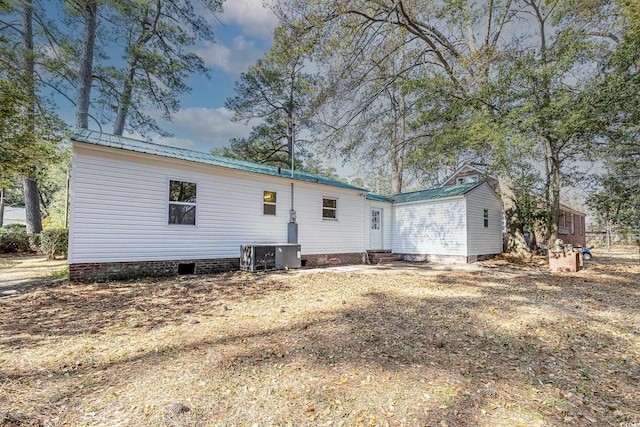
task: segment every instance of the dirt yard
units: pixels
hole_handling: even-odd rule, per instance
[[[386,267],[343,267],[256,275],[239,273],[211,276],[96,284],[61,284],[39,288],[0,302],[0,425],[11,426],[253,426],[286,425],[297,426],[631,426],[640,425],[640,270],[637,253],[613,252],[610,257],[595,250],[595,259],[582,272],[551,275],[538,260],[517,266],[503,259],[455,268],[433,264]]]

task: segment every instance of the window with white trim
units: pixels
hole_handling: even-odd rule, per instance
[[[323,197],[322,202],[322,218],[325,219],[333,219],[333,220],[337,219],[337,199],[335,198]]]
[[[195,225],[196,221],[197,193],[197,184],[183,181],[169,180],[169,187],[168,218],[168,224]]]
[[[489,224],[489,213],[488,209],[484,209],[483,214],[484,227],[487,228],[488,228]]]
[[[263,215],[276,215],[276,192],[270,191],[263,191]]]

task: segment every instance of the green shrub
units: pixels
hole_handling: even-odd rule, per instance
[[[26,252],[31,250],[29,242],[29,236],[26,232],[26,230],[17,229],[14,227],[0,229],[0,253]]]
[[[68,243],[68,229],[44,229],[40,235],[40,249],[47,257],[51,259],[58,255],[67,255]]]
[[[2,229],[6,230],[17,231],[26,231],[26,225],[18,223],[12,223],[2,227]]]
[[[41,250],[41,235],[39,234],[28,234],[28,241],[29,247],[31,251],[37,252]]]

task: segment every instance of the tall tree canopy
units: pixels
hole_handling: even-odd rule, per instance
[[[384,81],[411,99],[413,114],[409,116],[408,128],[421,138],[406,155],[413,165],[441,166],[443,162],[454,162],[461,158],[477,158],[490,165],[491,170],[500,177],[508,224],[511,250],[526,251],[522,231],[527,221],[519,217],[518,200],[523,191],[515,187],[517,182],[531,182],[517,178],[523,164],[532,163],[542,168],[544,196],[548,212],[546,226],[549,239],[556,239],[562,179],[571,176],[573,162],[587,157],[595,132],[608,124],[594,109],[588,94],[603,62],[614,47],[619,36],[618,18],[609,2],[595,0],[587,6],[572,0],[543,1],[539,0],[446,1],[382,0],[371,2],[360,0],[324,1],[280,0],[275,7],[278,14],[289,21],[308,23],[320,33],[316,54],[330,70],[337,65],[338,75],[352,67],[361,67],[363,61],[388,53],[387,64],[401,65],[402,78],[393,81],[394,73],[388,73]],[[366,78],[356,83],[360,95],[371,85]],[[356,98],[351,104],[355,105],[363,98]],[[371,65],[380,66],[380,60]]]
[[[37,37],[45,32],[47,24],[41,16],[36,13],[36,6],[32,0],[18,2],[8,1],[0,2],[0,10],[3,14],[0,20],[0,102],[2,106],[0,113],[0,158],[2,165],[0,172],[0,181],[11,179],[22,179],[28,232],[39,233],[42,228],[42,217],[40,207],[40,196],[38,186],[38,175],[42,172],[44,163],[51,162],[61,135],[61,127],[59,119],[48,109],[49,105],[42,96],[40,90],[45,83],[43,77],[47,56],[44,48],[35,44],[42,39]]]
[[[603,74],[599,84],[594,85],[592,99],[597,107],[599,113],[609,124],[598,136],[595,155],[606,159],[605,173],[600,177],[603,189],[591,195],[589,202],[597,216],[606,223],[614,225],[620,231],[626,230],[640,235],[640,107],[638,99],[640,92],[640,4],[632,1],[621,1],[625,20],[620,40],[610,59],[603,67]]]
[[[179,96],[190,89],[185,82],[192,73],[208,73],[203,60],[192,51],[197,41],[214,41],[213,31],[208,20],[222,11],[222,0],[165,0],[161,1],[117,0],[74,0],[44,4],[36,0],[0,0],[0,75],[2,100],[15,99],[14,104],[2,108],[4,127],[0,156],[3,179],[13,173],[20,173],[24,179],[24,192],[29,232],[39,232],[41,228],[41,206],[48,204],[38,191],[38,181],[43,179],[43,171],[52,160],[49,156],[60,139],[61,123],[46,109],[53,110],[46,90],[69,100],[76,108],[76,128],[87,128],[91,116],[100,124],[113,123],[114,133],[121,135],[126,128],[137,134],[166,133],[156,124],[155,117],[161,115],[168,118],[179,107]],[[4,154],[14,152],[13,157]]]
[[[235,86],[235,96],[226,100],[226,107],[234,112],[234,120],[258,121],[247,138],[233,139],[229,149],[219,151],[219,153],[257,162],[289,167],[296,152],[301,156],[306,155],[305,138],[314,127],[311,121],[312,97],[316,80],[313,75],[304,72],[305,62],[308,58],[310,41],[306,37],[305,30],[298,25],[289,26],[281,25],[274,31],[274,44],[264,57],[260,59],[245,72]]]

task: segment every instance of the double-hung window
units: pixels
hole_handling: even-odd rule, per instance
[[[168,220],[168,224],[196,225],[197,192],[197,184],[183,181],[169,180],[169,187]]]
[[[328,219],[337,220],[337,199],[335,198],[323,197],[322,202],[322,219]]]
[[[489,213],[488,209],[484,209],[483,213],[484,227],[487,228],[488,228],[489,224]]]
[[[276,215],[276,192],[270,191],[263,191],[263,215]]]

